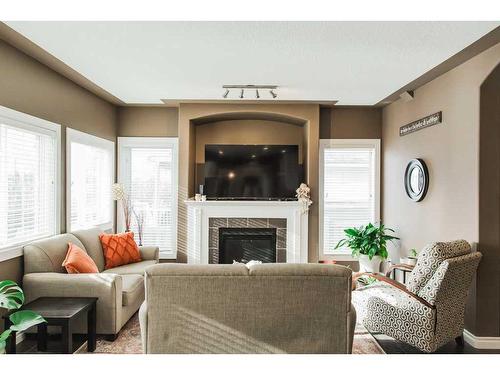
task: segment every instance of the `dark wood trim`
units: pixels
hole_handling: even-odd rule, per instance
[[[408,271],[412,271],[414,267],[415,266],[413,266],[406,264],[393,264],[395,265],[391,265],[385,274],[386,277],[390,277],[391,273],[395,270],[401,270],[403,269]]]

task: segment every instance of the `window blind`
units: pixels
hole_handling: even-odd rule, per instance
[[[175,254],[175,241],[177,229],[176,224],[176,202],[177,198],[174,187],[176,169],[174,165],[174,152],[173,147],[129,147],[129,175],[127,187],[130,192],[131,205],[134,212],[143,218],[143,227],[142,244],[148,246],[158,246],[162,254]],[[135,234],[135,240],[139,242],[137,217],[134,215],[131,222],[131,229]]]
[[[344,236],[344,229],[351,227],[358,227],[375,221],[375,206],[376,202],[375,191],[375,147],[352,148],[337,146],[324,149],[323,178],[323,254],[335,254],[334,247]]]
[[[56,197],[57,191],[56,183],[58,162],[57,157],[57,133],[43,129],[37,130],[35,126],[17,125],[9,120],[0,118],[0,248],[8,247],[35,239],[57,234],[57,218],[58,218]]]
[[[94,141],[95,137],[78,132],[76,139],[72,139],[73,131],[69,133],[70,161],[70,171],[69,175],[70,181],[70,231],[98,226],[108,229],[112,227],[112,209],[111,188],[114,181],[113,174],[114,165],[113,157],[114,149],[112,141],[107,145],[101,145]]]

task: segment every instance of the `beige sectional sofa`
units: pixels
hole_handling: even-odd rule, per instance
[[[351,353],[356,317],[355,311],[351,303],[351,271],[345,267],[333,265],[305,264],[264,264],[247,267],[243,265],[201,265],[162,264],[149,267],[146,271],[146,300],[139,311],[144,353]]]
[[[24,247],[24,268],[23,287],[28,301],[44,296],[59,297],[63,296],[78,297],[98,297],[97,306],[97,333],[102,334],[115,335],[139,308],[144,299],[144,272],[147,267],[158,263],[159,251],[158,247],[139,247],[142,259],[140,262],[104,270],[105,262],[99,236],[101,229],[89,229],[55,236],[30,243]],[[68,242],[72,242],[87,252],[96,264],[99,270],[100,274],[67,274],[62,264],[67,252]],[[86,325],[83,320],[74,328],[74,332],[86,332]]]

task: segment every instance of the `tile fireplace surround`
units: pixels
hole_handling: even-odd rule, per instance
[[[222,224],[227,223],[227,227],[270,228],[277,228],[278,242],[278,261],[286,260],[287,263],[307,263],[308,257],[308,213],[302,211],[303,205],[296,201],[210,201],[198,202],[193,199],[184,201],[188,208],[188,264],[205,264],[214,263],[214,251],[218,250],[214,246],[214,230],[226,226]]]

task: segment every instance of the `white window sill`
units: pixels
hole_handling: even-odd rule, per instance
[[[177,259],[177,255],[176,254],[168,253],[163,252],[165,253],[160,252],[159,255],[159,259],[171,260],[175,260]]]
[[[15,258],[19,257],[23,255],[23,246],[21,245],[22,246],[18,246],[1,250],[0,251],[0,262],[2,262]]]
[[[320,258],[320,260],[327,260],[346,261],[358,261],[358,258],[351,256],[353,255],[349,252],[340,252],[336,254],[322,254]]]
[[[36,241],[52,237],[58,234],[57,232],[56,234],[45,236],[36,237],[13,245],[7,246],[9,247],[0,248],[0,262],[15,258],[23,255],[23,247],[35,241]]]

